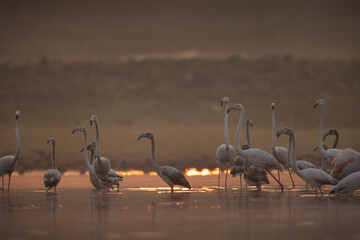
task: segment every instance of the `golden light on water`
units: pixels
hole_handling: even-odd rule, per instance
[[[219,171],[219,168],[215,168],[214,170],[210,170],[205,168],[200,171],[199,171],[195,168],[190,168],[185,170],[185,174],[188,176],[205,176],[218,175]],[[226,172],[227,171],[223,171],[224,175]]]
[[[131,170],[127,171],[118,171],[117,173],[123,176],[128,176],[135,175],[139,176],[140,175],[144,175],[145,173],[143,171],[139,170]]]

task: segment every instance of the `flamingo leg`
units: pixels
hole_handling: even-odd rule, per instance
[[[171,186],[171,193],[173,194],[174,193],[173,186]]]
[[[280,182],[280,171],[278,169],[278,179]],[[279,188],[281,188],[280,185]]]
[[[225,189],[227,189],[227,179],[228,167],[229,167],[227,163],[226,173],[225,184]]]
[[[316,198],[318,196],[318,192],[317,187],[315,188],[316,192]]]
[[[279,180],[275,178],[273,174],[267,169],[265,169],[278,183],[281,189],[281,192],[283,192],[284,187]]]
[[[221,173],[220,166],[219,164],[219,168],[218,181],[218,188],[220,188],[220,175]]]
[[[9,174],[9,180],[8,185],[8,189],[7,193],[9,194],[10,183],[11,179],[11,174]]]
[[[261,191],[261,176],[260,175],[258,176],[259,182],[259,186],[257,186],[258,190]]]
[[[290,169],[289,167],[288,170],[290,177],[291,180],[293,185],[293,188],[295,188],[295,184],[293,179],[292,176]]]
[[[322,197],[323,195],[323,193],[320,185],[319,190]]]

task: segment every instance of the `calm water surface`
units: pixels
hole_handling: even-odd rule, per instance
[[[70,238],[105,239],[240,239],[360,239],[360,191],[351,200],[348,196],[334,197],[315,197],[314,191],[305,191],[303,183],[298,181],[299,186],[292,190],[287,187],[284,193],[280,193],[276,185],[266,186],[260,194],[253,188],[241,191],[235,183],[230,184],[231,188],[227,190],[207,185],[210,179],[212,183],[216,183],[217,176],[189,178],[194,187],[191,191],[179,188],[174,195],[163,184],[156,188],[158,177],[154,176],[133,176],[134,183],[130,185],[125,183],[119,192],[113,191],[105,193],[94,190],[88,185],[81,187],[70,187],[65,179],[63,186],[59,185],[57,193],[45,193],[43,189],[30,186],[21,189],[20,176],[15,176],[19,179],[14,184],[14,188],[9,195],[0,193],[0,233],[1,239],[66,239]],[[76,184],[82,185],[82,181],[88,181],[87,175],[71,179]],[[139,186],[139,179],[148,183],[149,187]]]

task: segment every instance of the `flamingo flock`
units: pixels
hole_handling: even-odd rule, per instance
[[[231,105],[228,97],[223,97],[220,103],[225,108],[224,127],[225,143],[220,145],[216,150],[215,157],[219,167],[218,186],[220,190],[220,178],[222,170],[226,170],[224,186],[227,190],[227,177],[228,169],[233,165],[230,173],[234,176],[240,176],[240,189],[242,189],[242,176],[247,186],[255,186],[260,192],[262,184],[269,184],[268,173],[279,186],[281,192],[285,191],[280,179],[280,171],[288,171],[292,184],[292,188],[296,187],[291,172],[294,171],[306,184],[306,190],[310,184],[318,197],[318,192],[323,195],[322,186],[327,185],[335,186],[329,192],[329,194],[347,193],[352,196],[354,191],[360,187],[360,153],[350,148],[338,149],[339,134],[336,129],[331,129],[322,136],[322,128],[325,116],[325,100],[320,99],[315,102],[314,109],[321,106],[321,115],[317,142],[314,151],[319,149],[322,157],[321,170],[313,164],[296,158],[295,132],[287,127],[275,130],[275,103],[271,103],[272,119],[271,153],[261,149],[252,147],[249,129],[252,125],[252,120],[247,120],[246,127],[247,143],[241,146],[240,141],[241,128],[243,124],[245,111],[243,105],[239,103]],[[112,169],[110,160],[100,155],[100,139],[98,119],[96,115],[92,115],[90,119],[90,125],[95,126],[96,136],[95,141],[88,144],[86,126],[81,126],[74,128],[73,133],[82,132],[84,136],[84,145],[80,148],[84,155],[84,162],[89,174],[91,184],[97,189],[108,191],[116,187],[119,192],[119,182],[123,181],[123,177],[119,175]],[[170,187],[171,193],[174,193],[174,185],[179,185],[191,189],[191,185],[185,177],[182,171],[170,166],[160,166],[157,162],[155,156],[155,144],[154,135],[149,132],[138,135],[138,139],[147,138],[151,141],[151,160],[156,174]],[[16,151],[14,155],[7,155],[0,158],[0,175],[2,179],[2,189],[5,193],[4,178],[8,174],[8,181],[7,194],[10,190],[11,176],[15,169],[16,163],[19,158],[21,149],[18,122],[21,113],[16,110],[15,120]],[[55,192],[61,178],[61,172],[56,168],[55,149],[55,138],[49,138],[47,142],[52,144],[52,168],[46,171],[43,178],[46,192],[53,188]],[[230,145],[228,124],[229,114],[234,111],[239,111],[239,118],[235,134],[235,148],[237,155],[234,160],[234,147]],[[275,145],[275,134],[278,138],[282,135],[288,135],[288,144],[287,148]],[[335,135],[335,141],[330,149],[323,142],[330,135]],[[277,178],[272,174],[271,170],[278,170]],[[331,173],[327,172],[327,164],[331,164]],[[88,158],[88,150],[92,154]]]

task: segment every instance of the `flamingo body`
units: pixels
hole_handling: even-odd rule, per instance
[[[340,181],[330,190],[329,194],[342,193],[348,193],[352,196],[354,191],[360,187],[360,172],[354,172],[344,178]]]
[[[61,179],[61,175],[59,170],[55,169],[48,169],[45,173],[43,178],[46,191],[46,192],[52,188],[57,186]]]
[[[227,166],[232,159],[234,154],[234,150],[233,146],[230,145],[229,144],[227,149],[226,144],[223,144],[219,146],[216,151],[216,158],[217,162],[221,169],[222,169]]]
[[[244,179],[247,184],[251,186],[255,186],[260,190],[262,184],[269,184],[269,181],[265,170],[252,166],[250,166],[247,170],[244,175]],[[259,180],[260,178],[260,182]]]
[[[338,152],[335,156],[334,161],[333,159],[334,164],[333,171],[332,169],[331,175],[335,178],[340,180],[349,175],[355,172],[360,171],[360,153],[349,148],[348,148]]]

